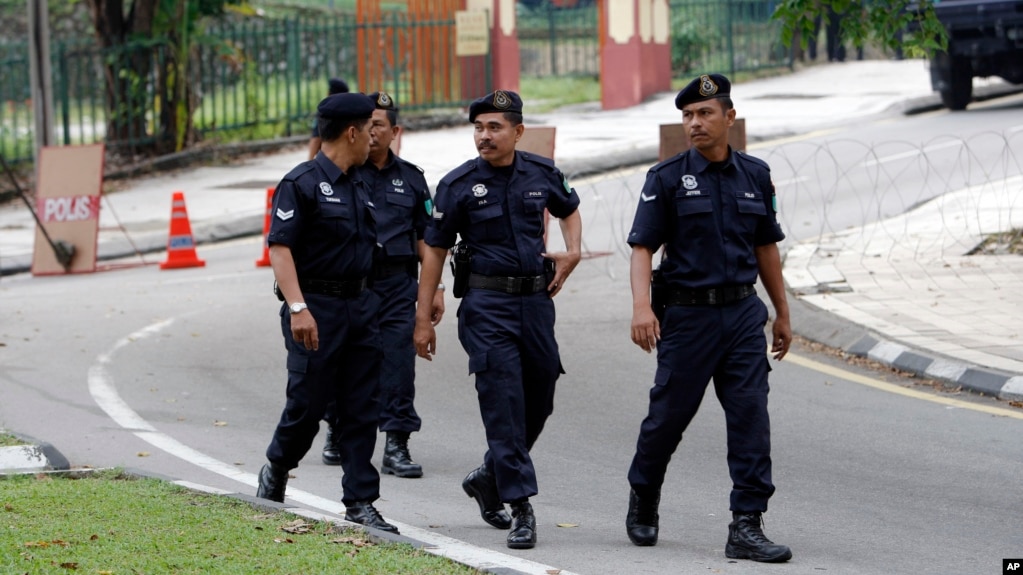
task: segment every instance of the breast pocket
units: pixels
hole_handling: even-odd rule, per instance
[[[499,240],[504,238],[505,234],[504,230],[503,205],[498,203],[476,207],[468,210],[469,223],[473,233],[486,240]]]
[[[319,201],[319,207],[323,225],[333,233],[335,237],[342,239],[347,238],[353,231],[355,227],[353,220],[353,215],[350,204],[341,203],[339,198],[320,196]]]
[[[678,216],[704,216],[713,212],[713,205],[709,196],[699,195],[684,195],[689,192],[680,192],[676,194],[675,202]]]
[[[415,199],[412,195],[401,193],[388,193],[386,196],[388,207],[393,209],[400,214],[403,219],[406,217],[405,214],[411,211],[415,203]]]
[[[766,207],[763,200],[763,196],[762,192],[756,191],[737,191],[735,195],[737,210],[745,228],[751,231],[755,229],[761,218],[767,215]]]

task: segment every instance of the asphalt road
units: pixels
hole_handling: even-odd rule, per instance
[[[584,260],[558,300],[558,334],[567,373],[559,383],[554,414],[534,451],[542,493],[534,499],[541,541],[535,550],[511,552],[504,545],[504,533],[484,525],[458,485],[486,448],[472,384],[455,332],[454,299],[440,328],[435,362],[418,361],[418,408],[424,420],[424,431],[413,436],[412,451],[426,473],[418,481],[383,476],[380,509],[388,519],[500,553],[583,574],[670,573],[978,573],[994,572],[1002,558],[1023,554],[1021,414],[990,399],[939,395],[891,375],[883,376],[806,349],[773,366],[771,404],[777,493],[765,518],[768,536],[792,547],[796,558],[784,567],[729,561],[722,555],[729,517],[723,416],[711,392],[684,440],[669,471],[661,506],[661,540],[656,548],[636,548],[627,541],[623,525],[628,489],[625,477],[654,371],[654,358],[630,343],[627,261],[619,254]],[[230,491],[254,492],[255,478],[284,401],[284,353],[269,269],[252,267],[260,244],[253,238],[201,248],[207,267],[163,272],[151,265],[80,276],[3,278],[0,292],[0,425],[53,443],[76,466],[129,466]],[[319,464],[320,437],[289,485],[289,495],[308,505],[338,505],[340,471]]]

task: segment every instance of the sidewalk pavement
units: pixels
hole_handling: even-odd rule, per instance
[[[944,380],[971,390],[1009,400],[1023,397],[1023,256],[964,256],[987,233],[1023,227],[1023,212],[1011,209],[1023,183],[1017,180],[1002,194],[967,190],[947,194],[899,218],[907,233],[896,239],[877,231],[879,224],[797,244],[789,247],[783,272],[792,294],[793,328],[799,335],[924,377]],[[306,157],[305,149],[264,156],[230,166],[202,167],[133,180],[117,192],[105,194],[100,217],[99,260],[163,251],[166,247],[171,193],[182,190],[197,244],[262,233],[267,187],[274,187],[281,176]],[[861,61],[812,66],[788,75],[733,85],[733,97],[739,117],[745,118],[748,142],[752,144],[863,121],[880,115],[941,107],[931,90],[925,61]],[[674,93],[663,93],[633,108],[602,112],[597,103],[574,106],[548,114],[531,114],[526,101],[526,125],[557,125],[555,160],[569,178],[657,161],[659,125],[682,121],[673,104]],[[432,190],[443,174],[476,154],[468,126],[408,133],[403,136],[401,155],[423,167]],[[4,275],[30,269],[35,223],[22,202],[0,206],[0,270]],[[975,96],[983,97],[1023,90],[998,81],[975,80]],[[967,207],[974,218],[950,226],[948,214],[960,215]]]

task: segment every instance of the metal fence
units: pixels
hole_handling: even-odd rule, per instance
[[[781,42],[781,23],[771,18],[777,0],[671,0],[669,5],[673,76],[688,77],[694,72],[718,72],[733,75],[737,72],[792,66],[792,51]]]
[[[719,72],[733,75],[737,72],[752,71],[768,68],[792,67],[792,51],[781,43],[781,24],[771,19],[776,0],[671,0],[669,4],[672,71],[673,77],[688,77],[694,72]],[[584,1],[543,0],[519,3],[517,28],[520,48],[521,74],[530,77],[569,76],[600,76],[599,18],[597,3]]]
[[[439,44],[453,43],[453,19],[412,20],[401,14],[390,14],[378,22],[357,22],[355,16],[342,14],[325,18],[217,23],[195,41],[184,74],[189,88],[187,105],[192,111],[192,138],[211,141],[222,137],[265,139],[307,133],[317,104],[327,92],[327,78],[340,76],[355,89],[366,91],[385,90],[392,93],[404,112],[467,105],[475,96],[490,89],[490,59],[482,57],[458,59],[452,49],[438,50]],[[63,145],[105,141],[110,153],[127,155],[160,139],[171,107],[170,86],[160,72],[177,62],[171,46],[156,40],[102,50],[91,40],[55,40],[51,44],[56,140]],[[10,162],[30,161],[33,156],[33,119],[29,88],[28,46],[25,41],[0,41],[0,152]],[[413,77],[424,67],[403,65],[429,54],[431,70],[447,70],[427,80]],[[385,62],[379,71],[360,70],[360,40],[364,51]],[[373,85],[359,86],[360,76]],[[437,61],[437,54],[444,54],[444,62]]]
[[[475,96],[492,88],[489,57],[456,58],[448,42],[453,42],[453,21],[441,18],[414,20],[397,11],[374,23],[358,22],[354,15],[339,14],[310,19],[222,22],[206,30],[194,44],[185,75],[190,88],[187,105],[193,112],[190,139],[207,141],[225,138],[266,139],[304,133],[310,126],[315,105],[324,96],[328,77],[341,76],[357,89],[391,91],[405,111],[464,106]],[[176,61],[170,46],[152,41],[101,51],[92,40],[55,39],[51,47],[57,140],[64,144],[79,144],[105,140],[112,153],[132,154],[135,149],[175,137],[160,133],[171,112],[169,87],[157,72]],[[696,72],[737,72],[792,65],[791,52],[780,43],[780,24],[770,19],[774,0],[670,0],[673,75],[686,78]],[[598,9],[593,1],[545,0],[518,4],[521,73],[526,77],[600,75]],[[10,162],[30,161],[33,155],[33,127],[26,41],[0,39],[0,151]],[[360,66],[360,41],[379,69],[368,75]],[[128,60],[148,59],[148,65],[132,68]],[[145,74],[130,74],[132,69],[143,69]]]
[[[534,77],[563,76],[598,76],[600,69],[598,16],[597,6],[593,3],[576,4],[565,8],[565,2],[546,1],[535,3],[519,3],[517,28],[520,51],[520,71],[523,76]]]

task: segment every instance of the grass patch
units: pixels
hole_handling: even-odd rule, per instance
[[[527,113],[545,113],[567,105],[591,102],[599,102],[601,98],[600,83],[596,77],[582,76],[569,76],[567,77],[546,77],[540,78],[524,77],[520,78],[520,94],[524,100],[528,100]]]
[[[1023,255],[1023,229],[1013,229],[1008,231],[989,235],[976,247],[967,254],[969,255],[1006,255],[1010,254],[1019,255]]]
[[[25,442],[10,434],[0,432],[0,447],[6,447],[24,445]]]
[[[370,541],[361,530],[343,529],[329,522],[315,522],[283,512],[261,513],[241,500],[191,491],[167,482],[131,476],[117,471],[104,471],[79,478],[49,475],[12,475],[0,480],[0,573],[65,574],[72,572],[113,575],[138,573],[155,574],[195,574],[216,573],[222,575],[275,573],[418,574],[470,574],[479,572],[405,544],[380,544]]]

